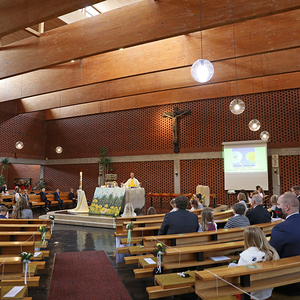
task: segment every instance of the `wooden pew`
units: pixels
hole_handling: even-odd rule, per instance
[[[2,231],[11,232],[20,231],[18,232],[31,231],[38,231],[39,227],[42,226],[48,226],[45,224],[9,224],[1,224],[0,227],[0,232]]]
[[[225,268],[196,272],[195,291],[199,297],[204,300],[209,299],[213,299],[230,295],[241,294],[241,291],[237,289],[220,279],[216,281],[216,276],[223,279],[244,291],[248,293],[254,291],[258,291],[263,289],[276,287],[298,282],[300,282],[300,256],[295,256],[274,261],[262,262],[253,265],[253,268],[249,268],[249,265],[229,268]]]
[[[157,235],[159,229],[163,220],[159,218],[150,220],[127,221],[125,217],[122,225],[122,230],[121,228],[117,226],[115,236],[123,236],[127,235],[127,231],[126,226],[131,222],[137,227],[134,227],[132,231],[132,235],[133,237],[149,235]],[[233,211],[231,210],[230,210],[214,214],[214,219],[216,223],[226,223],[228,219],[229,218],[233,216]],[[201,218],[201,214],[198,214],[198,219],[200,223]],[[203,210],[198,210],[194,212],[199,212]],[[123,220],[118,220],[119,224]]]
[[[0,226],[7,224],[20,224],[18,225],[25,224],[36,224],[37,226],[41,226],[41,225],[45,226],[46,225],[48,230],[49,228],[50,230],[51,220],[49,219],[14,219],[12,218],[8,219],[4,218],[6,219],[0,219]]]
[[[10,232],[0,231],[0,241],[2,242],[7,241],[25,241],[29,240],[34,241],[40,241],[42,236],[41,232],[35,231],[20,231]]]

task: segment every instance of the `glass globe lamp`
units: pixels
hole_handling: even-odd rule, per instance
[[[230,111],[234,114],[238,115],[242,113],[245,109],[245,103],[241,100],[237,98],[232,101],[231,100],[230,107]]]
[[[55,150],[57,154],[58,152],[58,154],[62,153],[63,149],[61,146],[57,146]]]
[[[250,121],[248,127],[249,125],[249,129],[252,131],[258,131],[261,125],[259,121],[256,119],[254,119]]]
[[[261,140],[266,141],[268,141],[270,137],[270,134],[266,131],[262,131],[260,134],[260,136]]]
[[[19,141],[18,142],[17,141],[15,145],[16,149],[18,149],[19,150],[23,148],[24,146],[23,142]]]
[[[211,62],[207,60],[203,59],[200,59],[193,63],[191,70],[191,74],[194,80],[198,82],[203,83],[209,81],[213,76],[214,72],[214,68]]]

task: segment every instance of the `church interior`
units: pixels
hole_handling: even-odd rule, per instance
[[[241,0],[217,1],[191,0],[64,0],[41,1],[33,0],[2,0],[0,14],[0,149],[1,185],[6,184],[10,195],[19,181],[30,179],[27,189],[40,188],[39,183],[44,183],[47,191],[59,190],[67,195],[71,189],[84,191],[88,205],[93,205],[95,189],[110,181],[121,188],[133,171],[143,190],[145,202],[138,212],[142,217],[152,205],[160,217],[171,210],[169,202],[176,195],[184,194],[191,198],[199,185],[209,187],[210,208],[232,206],[238,194],[229,195],[224,176],[223,143],[257,141],[265,140],[267,147],[267,184],[264,188],[267,206],[273,194],[281,195],[300,185],[299,103],[300,99],[300,32],[299,28],[300,4],[298,0],[252,1]],[[97,299],[201,299],[197,291],[197,274],[192,284],[171,287],[169,292],[158,290],[159,284],[149,272],[138,270],[138,259],[124,258],[129,254],[116,250],[116,230],[120,229],[126,237],[128,223],[145,220],[135,218],[122,221],[119,212],[111,220],[118,229],[87,226],[82,222],[75,225],[59,221],[58,210],[53,232],[47,242],[44,264],[35,261],[30,267],[37,266],[38,285],[28,287],[24,300]],[[100,287],[86,296],[82,296],[86,282],[77,283],[70,270],[70,280],[63,277],[56,281],[55,263],[67,253],[92,255],[95,251],[105,251],[106,256],[101,258],[108,274],[115,276],[115,291],[103,292]],[[194,63],[203,59],[209,61],[215,71],[208,81],[197,82],[190,73]],[[147,239],[141,224],[137,223],[132,230],[132,243],[146,248]],[[42,204],[32,208],[34,219],[47,215]],[[274,292],[269,300],[300,299],[300,296],[287,296]],[[78,269],[83,264],[84,272],[88,272],[90,260],[78,256]],[[219,299],[233,300],[241,292],[220,294]],[[100,164],[102,148],[111,162],[106,166]],[[12,214],[12,209],[2,192],[1,201]],[[282,278],[300,271],[300,264],[297,271],[282,271]],[[259,131],[250,126],[252,120],[259,122]],[[78,297],[68,294],[73,287],[78,289]],[[98,275],[90,279],[89,291],[94,289],[92,284]],[[167,273],[168,255],[162,258]],[[172,269],[175,273],[185,271],[174,265]],[[202,270],[199,264],[194,266],[187,264],[188,268]],[[54,216],[59,207],[54,206],[49,208]],[[1,291],[7,284],[2,277],[0,283]],[[207,292],[202,299],[216,299]],[[264,231],[268,237],[272,230],[267,226]],[[106,280],[99,275],[99,287]],[[149,236],[157,234],[157,230],[149,231]],[[146,249],[133,255],[147,254]],[[158,221],[148,219],[154,227]],[[50,289],[55,281],[56,292]],[[50,236],[50,221],[46,235]],[[241,185],[237,190],[246,189]],[[241,103],[242,110],[236,108]],[[7,157],[9,165],[4,165]],[[222,214],[221,209],[214,213]]]

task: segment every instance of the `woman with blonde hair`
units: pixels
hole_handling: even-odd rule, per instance
[[[275,249],[269,244],[262,230],[258,227],[254,226],[251,226],[244,229],[244,246],[245,250],[240,254],[240,258],[238,262],[238,266],[244,265],[273,260],[278,260],[279,256]],[[268,289],[252,292],[251,293],[251,299],[258,299],[263,300],[269,298],[272,294],[273,287]]]
[[[246,196],[244,193],[240,192],[237,197],[237,200],[244,205],[246,209],[245,211],[247,211],[247,203],[246,205],[247,201]]]
[[[134,217],[137,215],[134,213],[134,209],[132,204],[131,203],[127,203],[124,208],[124,211],[122,215],[120,216],[123,217]]]
[[[217,230],[217,226],[215,222],[213,220],[213,211],[211,208],[207,207],[204,207],[201,213],[201,220],[199,226],[198,232],[206,231],[210,231]]]
[[[28,208],[27,201],[25,197],[21,195],[20,200],[18,200],[15,206],[12,217],[18,219],[33,219],[33,217],[32,210]]]
[[[272,205],[271,208],[272,218],[278,218],[276,211],[276,208],[278,199],[278,195],[272,195],[270,199],[270,204]]]

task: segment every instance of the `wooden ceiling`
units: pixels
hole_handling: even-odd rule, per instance
[[[64,5],[53,5],[47,8],[47,3],[31,0],[31,7],[26,0],[17,0],[19,6],[24,8],[22,18],[12,7],[11,1],[5,0],[6,8],[0,12],[0,34],[4,41],[11,36],[22,35],[19,41],[12,43],[5,42],[0,49],[0,101],[18,101],[18,113],[24,113],[45,110],[47,120],[71,117],[158,105],[246,94],[299,87],[300,71],[299,53],[300,41],[299,21],[300,13],[300,4],[298,0],[276,0],[272,1],[258,0],[217,0],[212,3],[202,1],[201,8],[203,56],[212,62],[215,68],[215,74],[211,81],[205,84],[195,83],[190,74],[190,68],[194,61],[201,58],[200,11],[199,0],[180,1],[170,0],[111,0],[111,7],[119,7],[125,4],[133,3],[117,9],[112,9],[96,16],[67,24],[57,17],[88,5],[102,5],[92,0],[75,0],[64,1]],[[45,21],[46,31],[38,37],[18,31],[30,26],[37,31],[37,23]],[[109,5],[110,0],[106,0],[102,4]],[[1,17],[5,10],[5,20]]]

